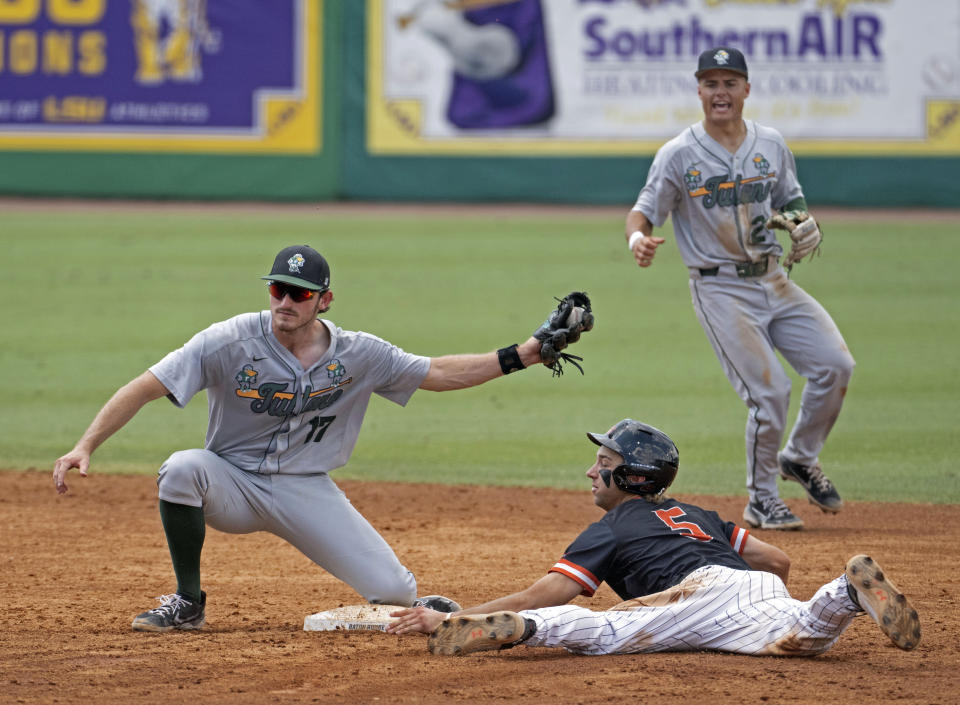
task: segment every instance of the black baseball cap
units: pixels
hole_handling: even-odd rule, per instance
[[[742,74],[746,79],[748,75],[747,65],[743,54],[739,50],[729,47],[716,47],[703,52],[699,57],[697,70],[695,76],[699,79],[702,74],[712,69],[722,69]]]
[[[320,253],[305,244],[283,248],[276,256],[270,274],[260,279],[285,283],[312,290],[325,291],[329,288],[330,278],[330,271],[328,263]]]

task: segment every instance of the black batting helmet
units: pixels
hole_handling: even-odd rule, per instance
[[[630,419],[623,419],[606,433],[587,433],[588,438],[595,444],[609,448],[623,457],[623,463],[614,469],[611,475],[617,487],[627,493],[640,495],[660,493],[670,486],[678,472],[679,454],[675,445],[665,433],[649,425]],[[634,475],[644,476],[643,482],[630,482],[628,477]],[[603,477],[605,482],[609,487],[609,478]]]

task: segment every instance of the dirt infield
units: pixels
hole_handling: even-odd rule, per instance
[[[805,532],[760,535],[784,548],[793,557],[790,591],[802,600],[840,572],[849,555],[865,551],[879,560],[921,611],[923,642],[909,654],[893,647],[868,618],[857,619],[832,652],[813,659],[763,658],[707,653],[580,657],[556,649],[522,648],[455,659],[428,655],[423,637],[398,637],[377,633],[303,632],[304,615],[361,600],[283,541],[269,535],[228,536],[210,529],[204,551],[204,586],[209,595],[207,627],[202,632],[155,635],[131,632],[133,615],[154,605],[152,598],[174,588],[152,477],[91,475],[86,481],[72,474],[71,494],[57,497],[48,472],[0,471],[0,524],[3,540],[3,600],[0,606],[0,697],[2,703],[372,703],[467,703],[489,701],[600,703],[666,698],[689,703],[907,703],[946,705],[959,702],[960,574],[957,569],[960,510],[957,506],[850,503],[840,515],[830,518],[805,505],[793,507],[808,523]],[[341,482],[341,486],[418,576],[421,594],[444,593],[467,605],[524,587],[544,573],[578,531],[601,515],[586,492],[478,487]],[[742,498],[682,497],[739,518]],[[606,586],[583,605],[600,608],[619,601]]]

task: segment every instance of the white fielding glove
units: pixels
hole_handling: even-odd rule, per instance
[[[822,234],[816,222],[809,213],[802,211],[789,211],[776,214],[765,223],[765,227],[785,230],[789,233],[792,243],[791,249],[783,261],[783,266],[789,270],[798,262],[818,249],[822,241]]]

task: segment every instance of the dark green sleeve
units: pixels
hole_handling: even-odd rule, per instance
[[[779,209],[780,213],[787,211],[800,211],[809,212],[807,204],[803,196],[799,196],[786,204]]]

